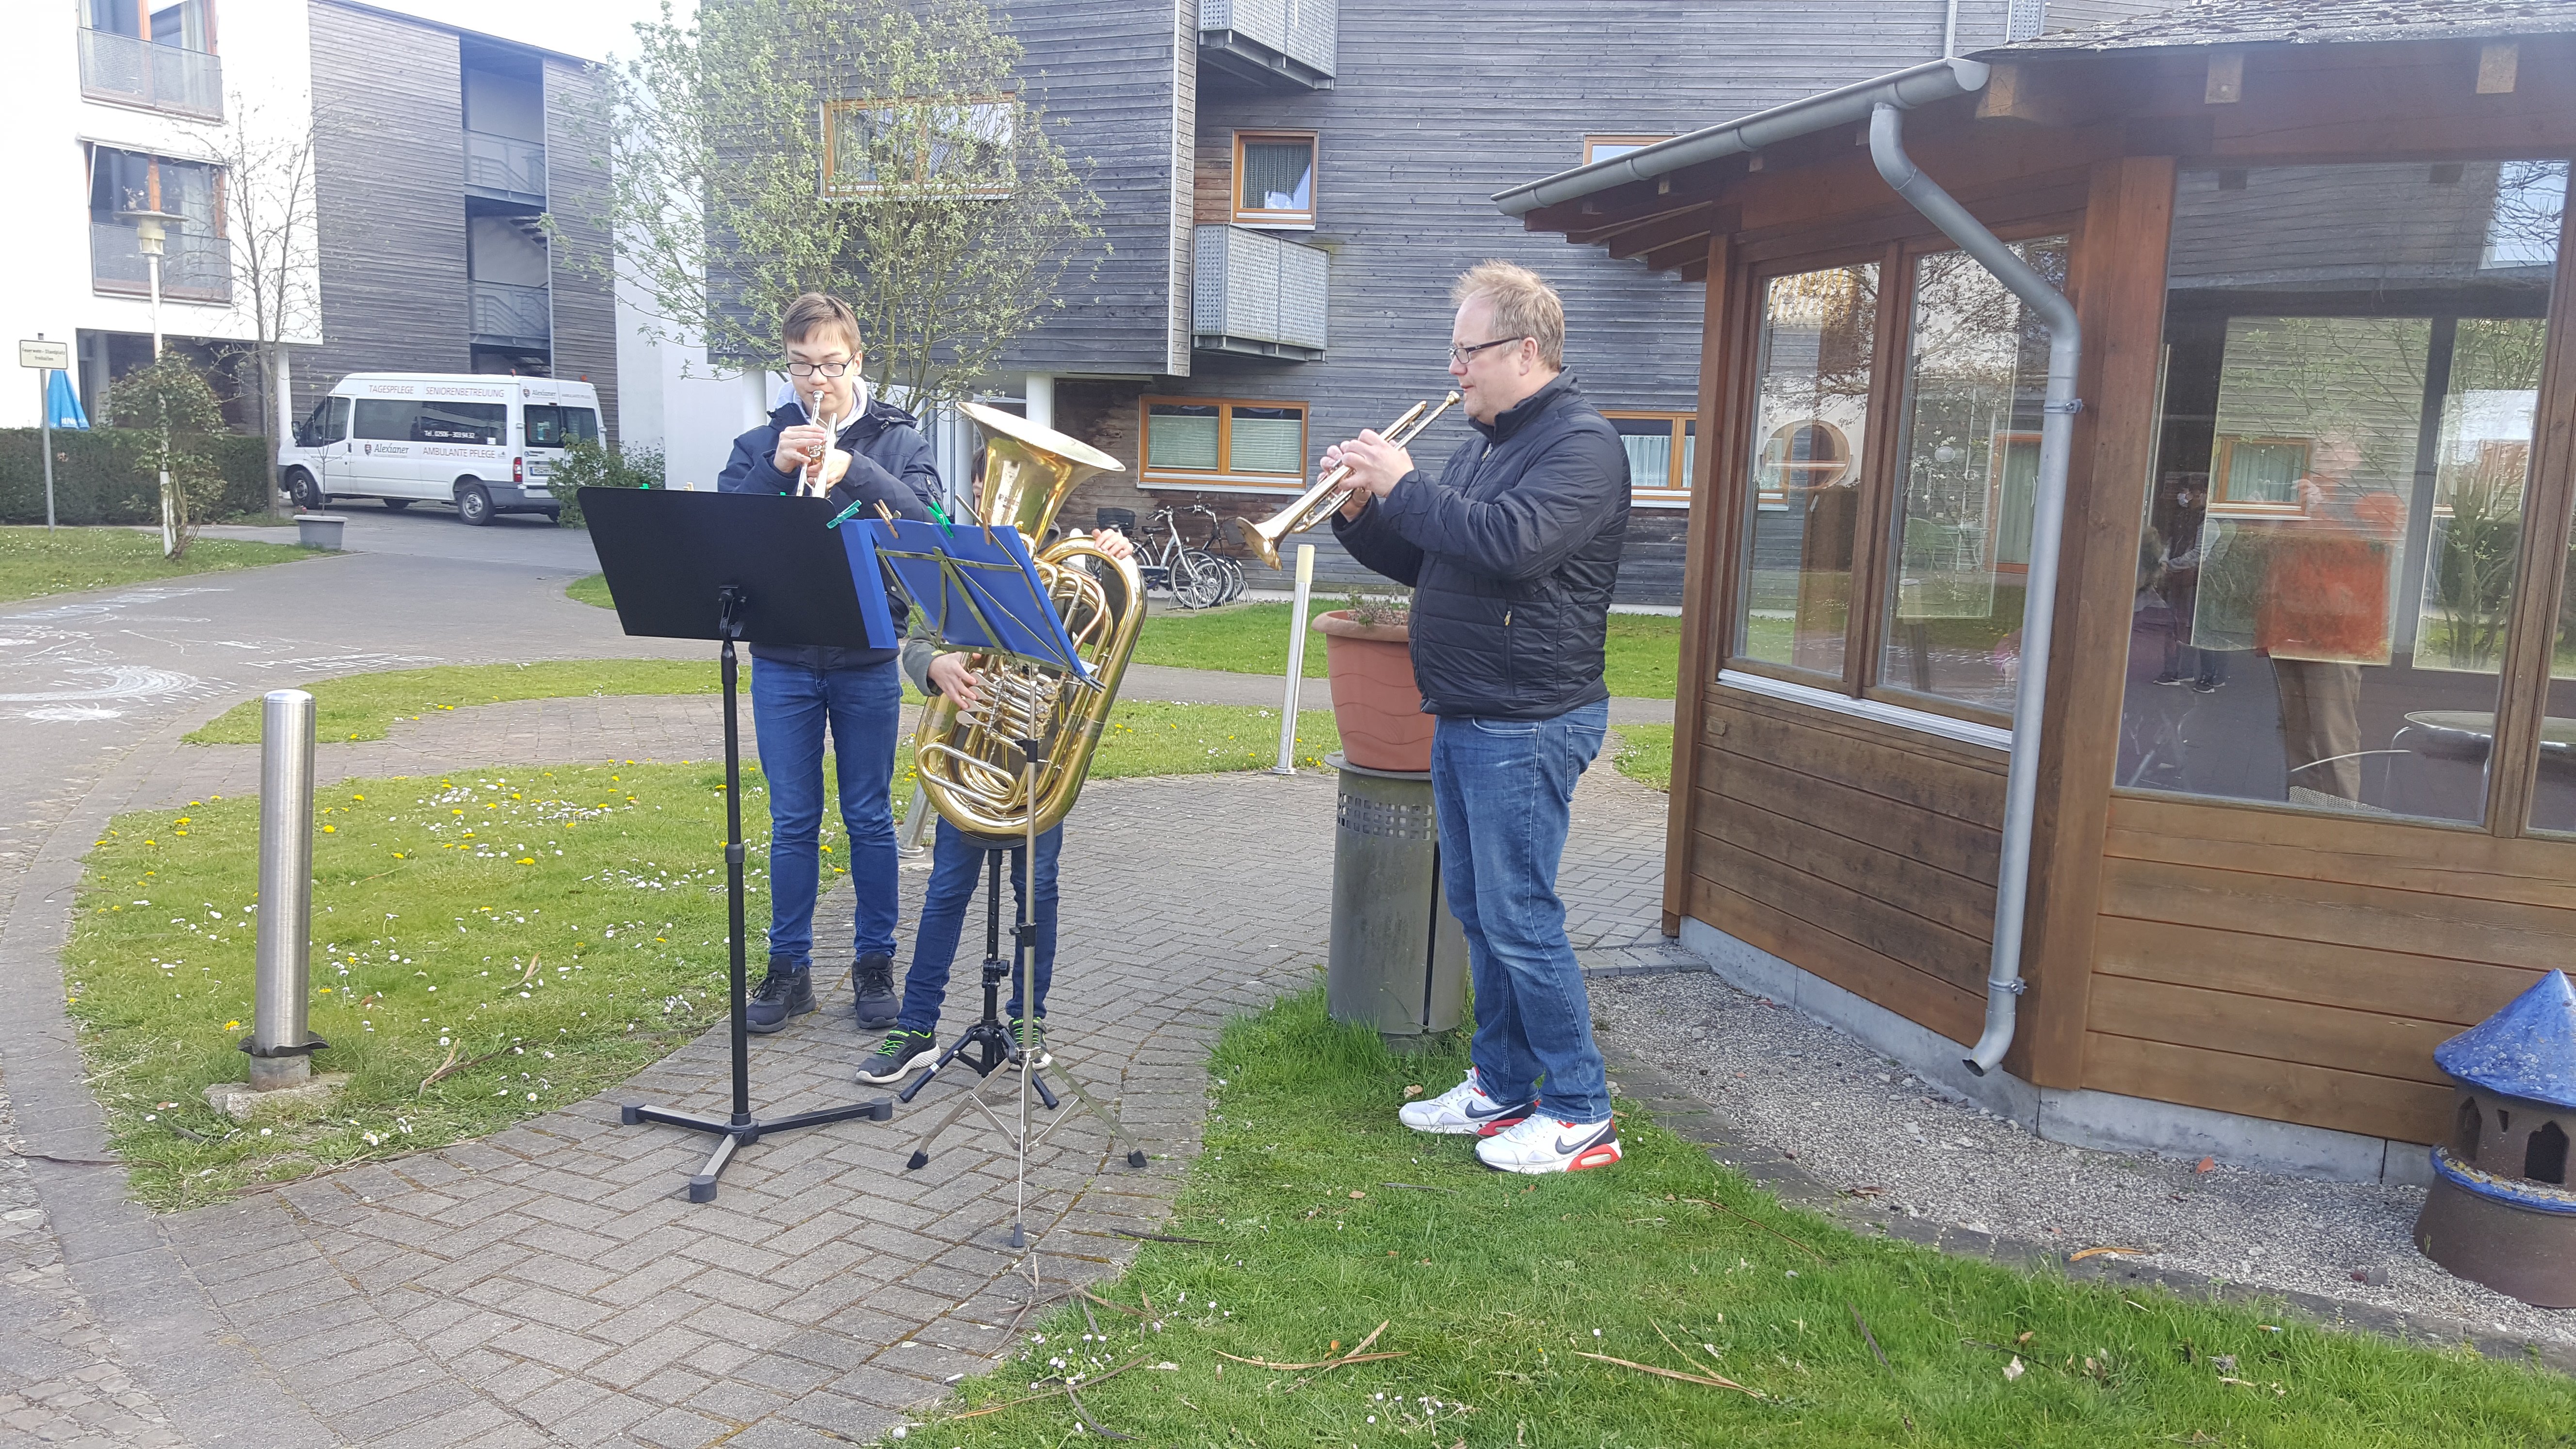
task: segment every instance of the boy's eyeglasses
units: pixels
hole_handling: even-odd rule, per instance
[[[811,377],[819,371],[826,378],[837,379],[845,375],[852,363],[844,361],[823,363],[789,362],[785,370],[792,376],[800,378]]]

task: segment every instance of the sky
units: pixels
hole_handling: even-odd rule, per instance
[[[660,0],[486,0],[367,0],[380,8],[452,25],[593,60],[605,59],[611,53],[632,54],[634,23],[659,18]],[[684,25],[694,10],[694,0],[673,0],[674,14]]]

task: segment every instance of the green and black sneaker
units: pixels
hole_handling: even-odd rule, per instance
[[[856,1080],[863,1084],[881,1086],[898,1082],[917,1069],[930,1065],[936,1058],[935,1034],[898,1028],[888,1033],[878,1049],[856,1073]]]
[[[1041,1069],[1051,1064],[1052,1059],[1045,1046],[1045,1025],[1043,1017],[1031,1022],[1013,1016],[1008,1027],[1011,1040],[1020,1045],[1031,1057],[1031,1067]]]

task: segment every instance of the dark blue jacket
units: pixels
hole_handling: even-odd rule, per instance
[[[1417,469],[1350,521],[1334,516],[1337,537],[1362,565],[1416,589],[1410,623],[1410,655],[1428,714],[1542,720],[1608,697],[1603,680],[1606,620],[1629,513],[1629,472],[1625,448],[1611,424],[1584,398],[1570,375],[1562,375],[1498,418],[1452,455],[1436,482]]]
[[[839,434],[835,445],[852,454],[850,467],[828,495],[837,508],[854,502],[881,503],[900,518],[925,519],[941,491],[933,450],[912,414],[881,401],[873,401]],[[780,432],[807,421],[801,406],[792,401],[773,413],[768,423],[739,436],[718,482],[718,492],[794,493],[799,479],[774,468]],[[820,670],[877,665],[896,656],[896,650],[858,650],[817,646],[778,646],[755,644],[749,647],[753,657]],[[889,583],[888,600],[897,621],[908,615],[910,603]]]

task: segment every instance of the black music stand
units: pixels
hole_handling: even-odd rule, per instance
[[[586,487],[578,494],[622,627],[629,636],[719,640],[724,709],[733,1109],[726,1121],[644,1104],[621,1105],[621,1124],[662,1123],[718,1136],[704,1170],[689,1180],[690,1202],[713,1201],[717,1180],[737,1150],[774,1133],[860,1118],[889,1121],[893,1104],[887,1097],[761,1120],[750,1105],[746,1008],[745,850],[741,825],[736,641],[881,649],[892,642],[868,638],[847,553],[827,524],[834,511],[826,500],[786,496]]]

